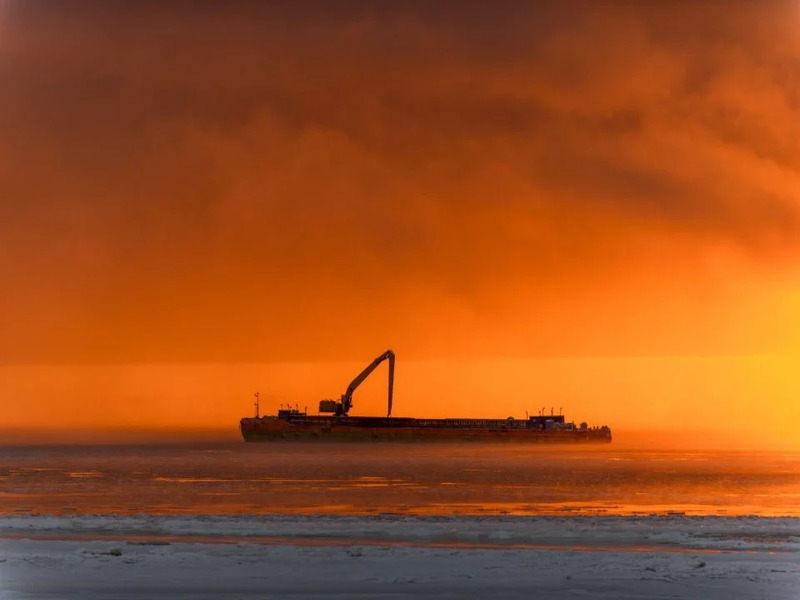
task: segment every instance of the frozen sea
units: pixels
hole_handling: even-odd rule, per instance
[[[777,452],[649,449],[617,444],[560,446],[469,444],[348,444],[291,443],[227,444],[0,447],[0,514],[172,513],[259,514],[292,513],[329,514],[537,515],[550,514],[634,515],[649,514],[800,516],[800,453]]]
[[[0,599],[66,598],[462,598],[800,598],[800,453],[653,449],[621,445],[547,447],[511,445],[335,444],[259,443],[96,446],[13,446],[0,448]]]

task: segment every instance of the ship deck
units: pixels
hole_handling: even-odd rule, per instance
[[[265,441],[275,439],[398,440],[429,440],[434,441],[485,440],[531,441],[550,442],[611,441],[611,432],[607,427],[579,428],[565,422],[561,415],[531,417],[527,420],[505,419],[461,419],[457,418],[429,419],[398,417],[313,416],[300,414],[283,415],[241,419],[242,435],[246,441]]]

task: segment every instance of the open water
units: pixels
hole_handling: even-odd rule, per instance
[[[239,444],[0,447],[0,514],[46,513],[50,514],[299,513],[326,514],[549,514],[633,515],[648,514],[800,516],[800,453],[660,450],[621,447],[617,445],[546,447],[533,445],[318,444],[296,443]]]

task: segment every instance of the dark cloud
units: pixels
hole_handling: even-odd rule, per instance
[[[520,353],[543,351],[535,333],[518,340],[514,317],[564,304],[565,289],[595,295],[597,274],[623,298],[608,311],[660,292],[646,276],[638,283],[625,273],[682,260],[681,277],[703,277],[702,262],[690,259],[723,246],[763,267],[797,251],[800,112],[797,28],[788,26],[790,4],[781,3],[491,3],[269,3],[25,2],[0,7],[0,159],[1,271],[13,291],[0,302],[9,334],[0,346],[2,361],[278,358],[312,353],[325,358],[398,338],[412,351],[440,353],[454,332],[494,330]],[[637,352],[635,335],[623,349]],[[441,319],[441,334],[429,325]]]

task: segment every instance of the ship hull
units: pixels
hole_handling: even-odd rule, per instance
[[[375,442],[494,442],[520,443],[611,443],[611,431],[607,428],[572,429],[562,428],[546,428],[524,421],[465,419],[421,419],[354,417],[343,418],[303,416],[293,419],[284,419],[272,417],[242,419],[240,425],[243,439],[248,442],[265,442],[287,440]]]

